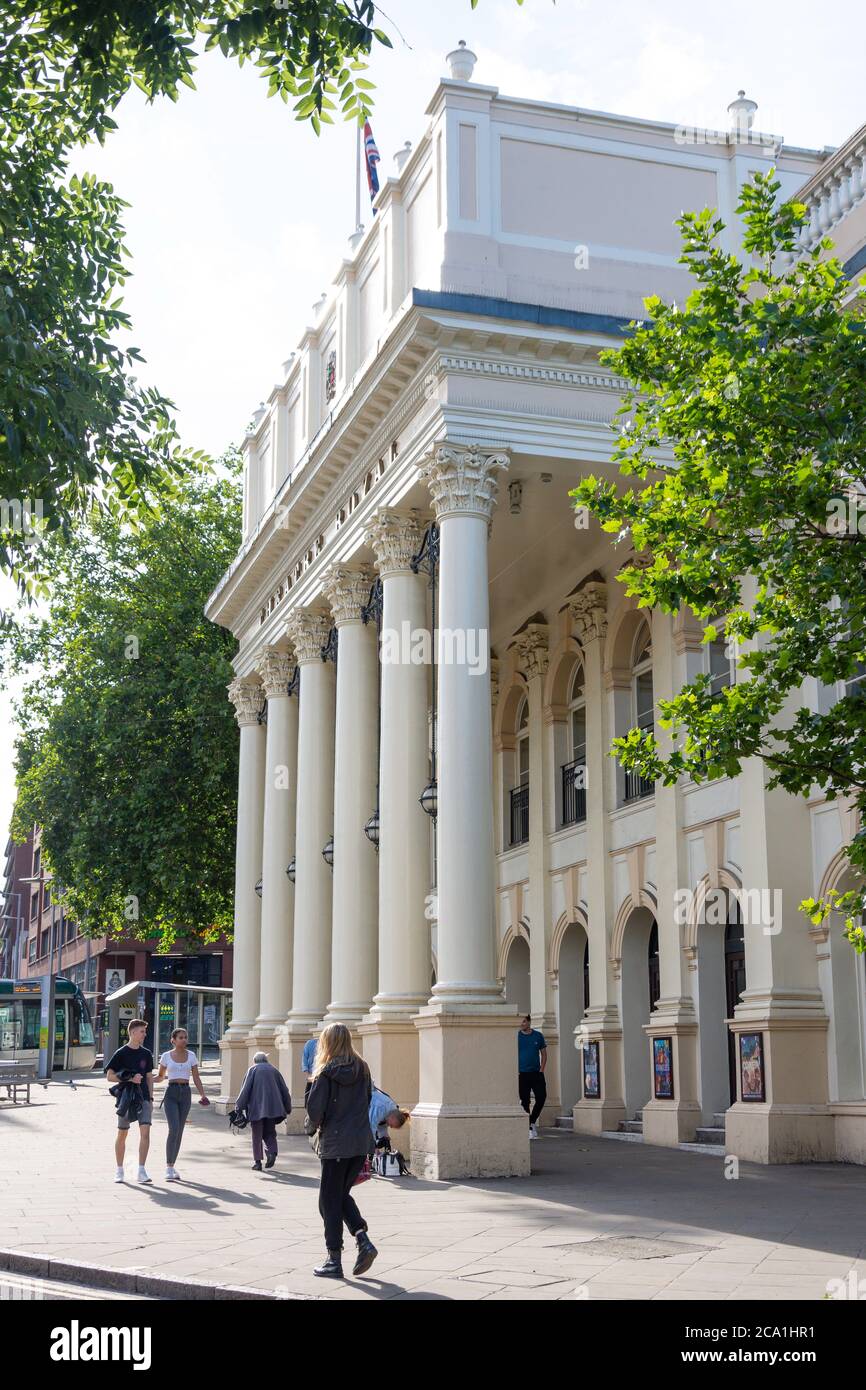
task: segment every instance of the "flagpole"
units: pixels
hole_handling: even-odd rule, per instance
[[[358,231],[361,227],[361,174],[360,170],[361,154],[361,129],[360,125],[356,125],[356,146],[355,193],[355,224],[354,231]]]

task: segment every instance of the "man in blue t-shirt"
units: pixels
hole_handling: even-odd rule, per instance
[[[529,1115],[530,1139],[538,1138],[537,1121],[545,1105],[547,1093],[544,1074],[547,1060],[547,1044],[541,1032],[532,1028],[531,1016],[526,1015],[522,1020],[518,1034],[518,1079],[520,1103]],[[534,1097],[534,1103],[530,1112],[530,1096]]]
[[[306,1042],[303,1049],[302,1058],[302,1070],[305,1075],[305,1102],[311,1088],[312,1082],[312,1074],[315,1063],[315,1058],[318,1042],[318,1038],[314,1037]]]

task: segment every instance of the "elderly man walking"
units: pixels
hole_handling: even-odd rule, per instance
[[[291,1098],[285,1081],[279,1070],[269,1062],[267,1053],[260,1051],[255,1054],[236,1101],[235,1111],[247,1113],[252,1132],[253,1154],[253,1170],[261,1171],[264,1156],[266,1152],[265,1168],[273,1168],[278,1154],[276,1127],[291,1113]]]

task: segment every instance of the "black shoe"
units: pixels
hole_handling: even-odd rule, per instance
[[[378,1252],[376,1248],[372,1243],[366,1231],[362,1231],[357,1236],[358,1255],[353,1270],[353,1276],[358,1276],[367,1272],[377,1256]]]
[[[255,1160],[252,1166],[252,1171],[262,1171],[262,1165],[261,1161]]]
[[[340,1250],[329,1250],[327,1260],[313,1271],[314,1275],[325,1278],[342,1279],[343,1275]]]
[[[277,1153],[268,1153],[265,1163],[265,1168],[268,1169],[272,1168],[274,1165],[277,1157]]]

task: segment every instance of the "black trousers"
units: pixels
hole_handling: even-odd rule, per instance
[[[547,1096],[547,1090],[544,1075],[541,1071],[519,1072],[519,1096],[522,1107],[530,1115],[530,1124],[535,1124],[544,1106]],[[534,1104],[530,1112],[530,1095],[534,1095]]]
[[[364,1166],[366,1154],[345,1159],[325,1159],[321,1161],[319,1208],[324,1224],[327,1250],[341,1250],[343,1226],[344,1221],[352,1237],[365,1230],[367,1226],[351,1194],[352,1185]]]

